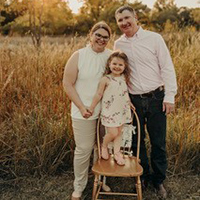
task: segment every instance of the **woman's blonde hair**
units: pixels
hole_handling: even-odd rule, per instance
[[[116,57],[117,58],[119,58],[123,60],[125,65],[125,68],[123,72],[127,85],[130,86],[130,70],[128,58],[126,54],[124,52],[117,50],[118,51],[114,51],[110,56],[107,61],[105,70],[104,75],[107,75],[111,73],[110,67],[109,67],[112,60],[112,59]]]

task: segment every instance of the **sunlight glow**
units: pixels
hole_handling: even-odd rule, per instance
[[[176,3],[177,7],[185,7],[192,8],[199,7],[200,5],[198,4],[198,0],[175,0],[175,5]],[[153,6],[156,1],[157,0],[150,0],[152,1],[146,0],[141,0],[143,4],[146,4],[149,8],[153,8]]]
[[[82,1],[72,0],[67,0],[69,4],[69,6],[72,10],[73,13],[76,14],[79,12],[79,8],[83,5],[83,2]]]
[[[181,7],[183,6],[191,8],[200,7],[199,1],[197,0],[175,0],[175,4],[176,2],[177,7]],[[73,0],[67,0],[69,4],[69,6],[72,10],[73,13],[77,14],[79,12],[79,8],[83,5],[83,1]],[[154,4],[157,1],[155,0],[139,0],[144,4],[145,4],[150,8],[152,8]],[[134,2],[133,0],[132,2]]]

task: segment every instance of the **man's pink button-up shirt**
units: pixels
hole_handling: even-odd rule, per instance
[[[129,38],[124,35],[122,35],[119,39],[115,41],[114,48],[115,50],[119,49],[127,55],[129,59],[129,63],[131,70],[131,76],[130,80],[133,86],[128,89],[131,94],[143,94],[154,90],[160,86],[165,85],[165,93],[164,102],[174,103],[174,98],[176,94],[177,90],[176,76],[173,63],[168,49],[161,35],[150,31],[144,30],[140,27],[139,29],[133,37]]]

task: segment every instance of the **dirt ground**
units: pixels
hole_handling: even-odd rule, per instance
[[[73,175],[72,171],[64,171],[61,175],[53,176],[43,176],[42,178],[24,177],[6,181],[0,179],[0,199],[3,200],[70,200],[70,196],[73,190]],[[195,175],[190,173],[190,174],[181,175],[177,176],[168,176],[165,182],[165,185],[168,192],[168,200],[200,200],[200,175]],[[111,186],[112,190],[124,189],[128,192],[134,189],[134,182],[133,178],[108,178],[107,183]],[[143,200],[159,200],[159,198],[154,190],[154,188],[150,185],[148,189],[143,192]],[[85,191],[83,195],[83,200],[91,200],[92,191],[93,183],[93,176],[91,173],[89,176],[89,182]],[[114,197],[112,198],[107,196],[108,199],[136,199],[133,197]]]

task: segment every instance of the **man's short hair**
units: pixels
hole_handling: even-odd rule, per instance
[[[132,7],[128,5],[126,5],[119,7],[115,12],[115,18],[118,13],[122,13],[124,10],[128,10],[130,12],[134,14],[132,15],[135,15],[135,11]]]

